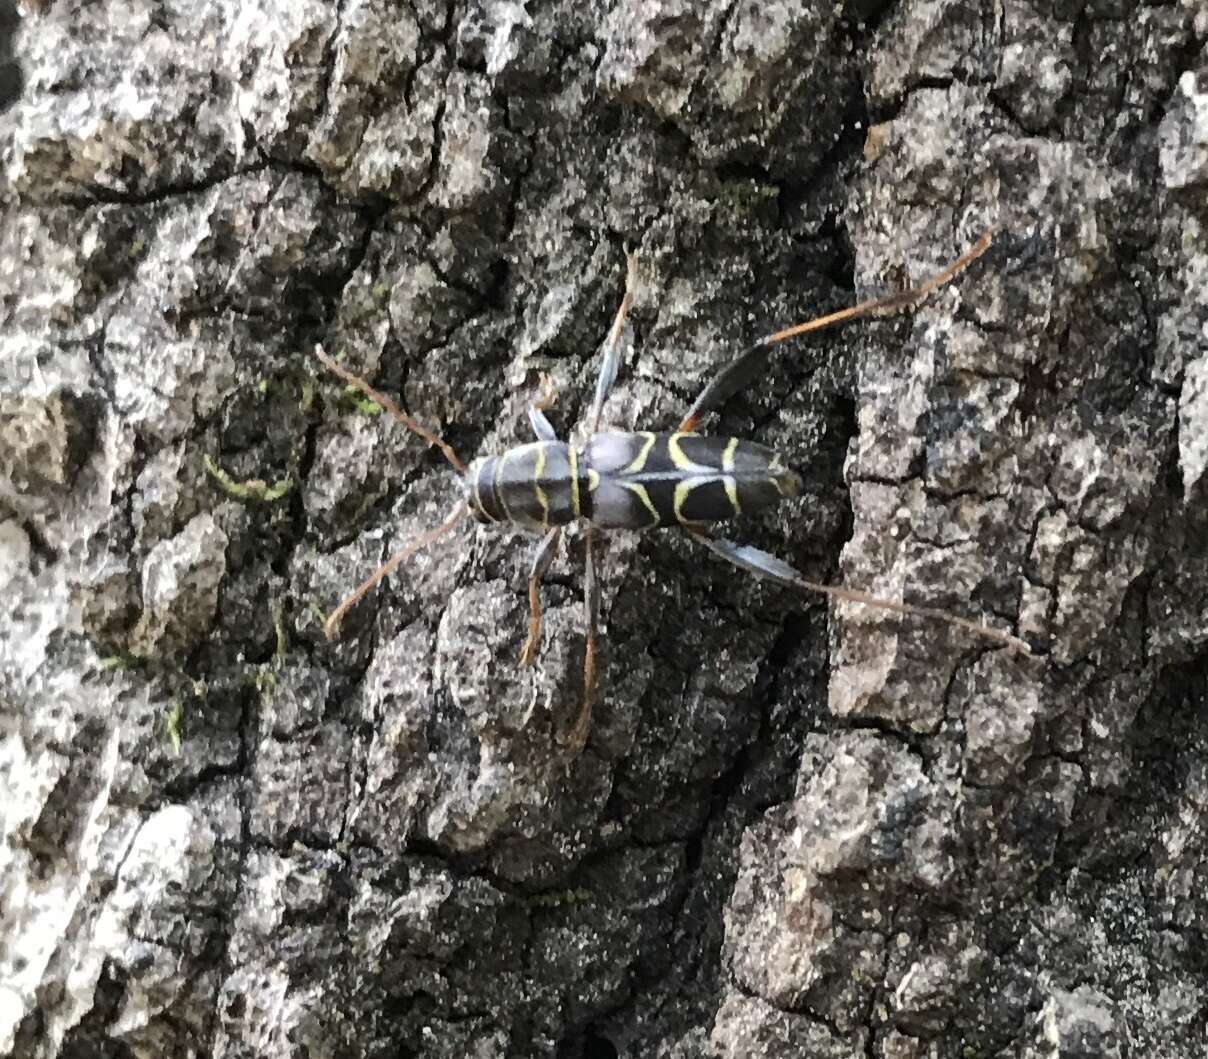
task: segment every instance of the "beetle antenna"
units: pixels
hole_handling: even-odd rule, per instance
[[[447,520],[435,528],[428,531],[389,558],[368,578],[363,582],[332,611],[323,626],[327,640],[333,640],[337,637],[340,623],[345,613],[403,561],[452,530],[468,513],[468,506],[462,501],[455,508]]]
[[[315,354],[322,364],[347,383],[357,389],[372,401],[382,407],[398,421],[429,444],[438,448],[460,476],[465,474],[466,466],[453,449],[440,437],[422,426],[414,419],[401,410],[392,399],[369,386],[369,384],[340,365],[323,350],[321,346],[316,345]]]
[[[862,302],[854,306],[778,331],[764,338],[761,344],[772,345],[801,334],[868,316],[888,315],[914,306],[922,302],[936,289],[944,285],[989,249],[997,226],[992,226],[986,230],[977,242],[959,258],[942,271],[926,280],[915,288]]]

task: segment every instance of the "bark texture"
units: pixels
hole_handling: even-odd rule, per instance
[[[25,86],[0,119],[0,1055],[31,1056],[1038,1057],[1203,1056],[1208,1009],[1208,15],[1198,0],[850,0],[380,1],[29,2],[16,48]],[[711,428],[775,445],[805,476],[805,497],[732,532],[828,579],[1012,627],[1041,649],[1021,659],[944,626],[801,598],[734,573],[675,533],[612,536],[604,549],[601,693],[587,749],[571,761],[561,749],[582,691],[581,535],[552,567],[539,663],[522,670],[528,542],[463,524],[351,612],[338,643],[324,641],[321,616],[386,554],[445,515],[458,491],[440,457],[347,393],[310,355],[319,342],[444,433],[466,459],[528,439],[524,410],[546,372],[559,387],[553,422],[568,434],[585,408],[630,247],[641,256],[635,335],[605,419],[620,429],[670,429],[710,372],[766,331],[934,273],[995,224],[994,249],[919,312],[788,345]]]

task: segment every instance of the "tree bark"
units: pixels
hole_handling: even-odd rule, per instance
[[[1208,475],[1208,15],[1196,0],[1153,6],[1129,0],[847,0],[539,2],[48,2],[26,7],[16,49],[24,85],[0,121],[0,732],[0,1054],[19,1056],[1035,1056],[1203,1056],[1208,1025]],[[762,334],[935,274],[993,225],[992,250],[916,311],[790,342],[706,430],[769,444],[803,475],[803,497],[726,531],[788,560],[806,576],[957,613],[1025,637],[1035,653],[1020,657],[950,626],[799,596],[727,568],[678,532],[611,535],[597,552],[603,591],[598,700],[584,751],[565,748],[583,696],[582,532],[572,530],[542,589],[546,619],[535,667],[520,667],[531,539],[464,522],[357,605],[329,644],[323,616],[386,556],[443,519],[461,493],[440,455],[347,389],[312,356],[319,344],[441,434],[467,460],[529,440],[525,410],[549,375],[559,435],[577,438],[631,249],[639,257],[634,336],[604,418],[617,430],[671,430],[710,375]]]

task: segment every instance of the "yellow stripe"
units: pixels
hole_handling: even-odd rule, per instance
[[[474,472],[471,476],[472,498],[473,505],[486,521],[494,522],[495,520],[487,511],[481,497],[480,488],[480,479],[483,466],[481,463],[477,463],[470,468]]]
[[[505,465],[510,456],[514,453],[515,449],[508,449],[497,458],[493,489],[505,521],[510,522],[514,521],[505,501],[503,492],[500,488],[500,479]]]
[[[741,515],[742,511],[738,496],[735,478],[727,475],[722,480],[726,494],[734,510],[736,516]]]
[[[577,472],[577,454],[573,443],[568,446],[571,486],[571,490],[572,508],[576,517],[581,517],[579,486]]]
[[[682,507],[691,492],[699,484],[699,479],[689,479],[677,482],[673,497],[673,510],[677,520],[682,523],[686,522],[682,514]]]
[[[652,524],[657,525],[660,521],[659,515],[657,510],[651,501],[648,493],[644,486],[640,484],[627,482],[618,482],[637,496],[650,514],[653,520]]]
[[[682,471],[706,475],[715,473],[715,469],[696,464],[680,449],[680,438],[697,436],[689,432],[672,434],[668,438],[668,452],[676,468]]]
[[[600,483],[600,476],[596,470],[589,468],[588,471],[588,490],[594,492],[598,487]]]
[[[733,476],[734,464],[734,458],[738,443],[738,437],[731,437],[724,451],[722,461],[722,470],[726,472],[723,483],[726,494],[734,510],[735,515],[741,515],[742,511],[736,486],[736,480]]]
[[[640,432],[639,436],[644,437],[645,441],[637,456],[633,459],[629,465],[619,472],[622,475],[639,473],[643,470],[656,439],[655,434],[650,432]]]
[[[539,483],[546,463],[546,452],[545,445],[543,444],[539,447],[533,475],[533,482],[536,497],[543,511],[543,515],[540,523],[543,528],[549,528],[549,505],[547,495]]]
[[[722,466],[723,471],[728,474],[734,471],[734,457],[738,442],[738,437],[731,437],[723,453]]]

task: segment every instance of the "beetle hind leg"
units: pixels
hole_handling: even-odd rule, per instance
[[[556,432],[544,413],[554,404],[556,396],[556,388],[549,374],[542,373],[541,378],[540,390],[536,398],[529,406],[528,413],[531,427],[538,441],[558,441]]]
[[[1013,651],[1024,654],[1032,654],[1031,646],[1025,641],[1004,631],[961,617],[943,609],[908,604],[885,599],[857,590],[813,582],[801,577],[793,567],[772,555],[747,545],[741,545],[694,528],[687,531],[716,554],[751,574],[771,580],[797,590],[813,592],[906,615],[940,621],[958,627],[981,637],[995,641]]]
[[[771,351],[778,344],[793,337],[866,317],[893,314],[919,305],[935,290],[945,285],[990,248],[995,228],[986,231],[972,247],[943,270],[911,289],[861,302],[856,305],[778,331],[762,338],[740,353],[705,385],[677,428],[677,432],[694,432],[706,414],[717,409],[762,374]]]

